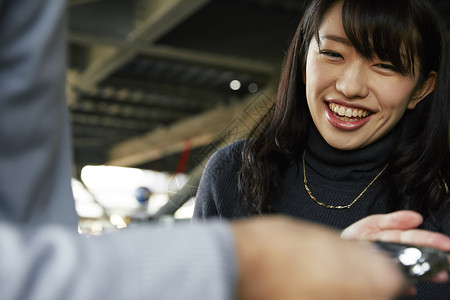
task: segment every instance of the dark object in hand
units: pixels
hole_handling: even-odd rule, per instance
[[[385,242],[375,242],[375,247],[389,254],[400,267],[406,278],[411,284],[415,284],[418,281],[429,279],[438,273],[449,268],[449,264],[446,252],[428,247],[405,244]]]

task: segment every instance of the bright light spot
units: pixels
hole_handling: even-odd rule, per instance
[[[177,193],[184,185],[187,181],[188,180],[188,176],[187,175],[182,173],[178,173],[169,179],[168,186],[168,188],[167,189],[169,194]]]
[[[101,222],[94,222],[93,224],[92,222],[91,230],[92,234],[98,234],[102,232],[103,230],[103,226]]]
[[[194,197],[190,199],[187,202],[175,212],[174,217],[176,219],[185,219],[192,218],[194,210],[195,199]]]
[[[248,89],[250,93],[256,93],[258,91],[259,87],[256,83],[251,83],[248,85]]]
[[[93,197],[84,187],[82,183],[75,179],[72,179],[71,184],[72,182],[72,188],[75,200],[81,202],[90,202],[94,201]]]
[[[72,179],[72,187],[75,203],[76,211],[79,217],[86,218],[101,218],[103,215],[103,208],[95,202],[95,200],[91,193],[88,192],[82,183],[75,179]]]
[[[109,215],[109,219],[103,225],[103,231],[110,229],[122,228],[131,223],[126,219],[140,211],[145,213],[151,216],[158,212],[163,206],[167,204],[171,196],[175,194],[186,184],[188,177],[186,174],[171,174],[147,170],[109,166],[85,166],[81,172],[81,177],[84,185],[78,182],[73,185],[84,187],[79,194],[84,193],[83,201],[78,201],[80,204],[89,203],[80,209],[80,214],[89,215],[83,209],[87,208],[91,209],[89,218],[93,218],[95,212],[98,219]],[[135,195],[136,189],[140,187],[147,187],[151,192],[150,198],[145,204],[139,203]],[[190,218],[193,214],[193,204],[192,201],[185,204],[177,213],[177,218]],[[95,231],[90,224],[83,223],[82,231],[90,233]],[[97,210],[91,206],[97,205]],[[100,212],[98,208],[104,208]]]
[[[230,83],[230,87],[232,90],[236,90],[235,91],[240,89],[241,87],[241,82],[238,80],[232,80]]]
[[[133,168],[128,168],[109,166],[87,166],[82,169],[81,176],[82,180],[97,200],[106,210],[106,214],[118,213],[122,215],[129,215],[137,208],[141,206],[135,197],[135,192],[138,187],[148,187],[152,193],[149,202],[151,202],[154,195],[161,193],[163,194],[167,193],[169,178],[167,174],[148,170],[144,170]]]
[[[90,202],[84,203],[75,202],[75,205],[76,211],[79,217],[86,218],[93,218],[91,219],[101,218],[103,215],[103,210],[97,203],[93,202],[89,203]]]
[[[116,214],[112,214],[110,217],[110,220],[111,224],[112,224],[118,228],[123,228],[127,227],[127,223],[125,221],[120,215]]]
[[[423,262],[422,264],[418,264],[412,267],[411,271],[416,275],[420,276],[428,272],[431,268],[430,264],[427,262]]]
[[[403,250],[403,252],[399,255],[399,259],[403,264],[408,266],[416,264],[419,259],[421,258],[422,254],[422,253],[419,249],[415,248],[407,248]]]
[[[169,199],[169,195],[167,194],[154,194],[156,195],[152,195],[151,199],[148,204],[148,213],[151,215],[155,214],[161,207],[168,203]]]

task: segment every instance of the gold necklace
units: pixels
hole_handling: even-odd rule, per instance
[[[326,208],[331,209],[346,209],[351,207],[368,189],[381,175],[386,169],[388,165],[387,163],[383,168],[375,177],[364,189],[353,201],[346,205],[337,205],[337,206],[325,204],[326,203],[321,202],[314,197],[311,192],[308,186],[306,176],[306,171],[305,160],[306,148],[303,153],[303,174],[304,186],[310,198],[313,200],[319,205]]]

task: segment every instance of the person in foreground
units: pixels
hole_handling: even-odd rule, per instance
[[[207,163],[197,193],[193,218],[200,219],[218,216],[228,219],[240,219],[255,215],[281,214],[321,224],[344,231],[343,237],[360,238],[374,237],[403,242],[397,234],[407,230],[408,242],[419,245],[427,235],[431,240],[437,231],[447,238],[450,234],[450,196],[449,101],[450,90],[449,55],[446,31],[433,6],[426,0],[313,0],[307,8],[290,45],[281,74],[278,91],[271,108],[251,132],[248,139],[237,141],[217,151]],[[450,284],[419,283],[416,299],[448,299]],[[396,210],[408,219],[408,226],[401,222],[386,232],[382,221]],[[372,236],[360,228],[382,232]]]
[[[96,237],[79,236],[76,231],[77,221],[70,184],[70,151],[69,124],[64,92],[65,56],[65,2],[58,0],[0,0],[0,279],[0,299],[74,299],[78,300],[101,299],[202,299],[209,300],[242,299],[390,299],[407,291],[403,278],[394,264],[382,254],[375,252],[367,242],[347,241],[340,238],[337,232],[320,226],[283,217],[274,217],[232,222],[212,220],[206,224],[177,225],[172,228],[165,228],[152,225],[138,227]],[[443,244],[432,242],[432,247]]]

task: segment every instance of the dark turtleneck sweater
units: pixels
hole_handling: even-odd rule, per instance
[[[351,203],[377,175],[387,163],[390,154],[395,147],[396,135],[394,131],[372,144],[362,149],[345,151],[336,149],[327,144],[313,125],[308,135],[305,159],[307,181],[312,194],[320,201],[330,205],[345,205]],[[281,176],[280,185],[271,202],[272,210],[277,214],[287,215],[296,218],[326,225],[336,229],[343,229],[357,221],[371,214],[388,213],[389,190],[386,176],[381,175],[349,209],[331,209],[320,206],[310,198],[304,186],[303,177],[302,156],[298,161],[286,168]],[[245,206],[241,203],[237,188],[237,175],[242,162],[241,155],[244,141],[240,140],[219,150],[211,157],[206,166],[198,189],[194,213],[194,218],[219,217],[229,219],[245,218],[251,215]],[[444,284],[421,283],[418,287],[418,296],[403,299],[416,299],[449,300],[450,284]],[[425,219],[422,228],[435,231],[435,227],[429,219]],[[444,224],[444,228],[449,228],[449,224]]]

